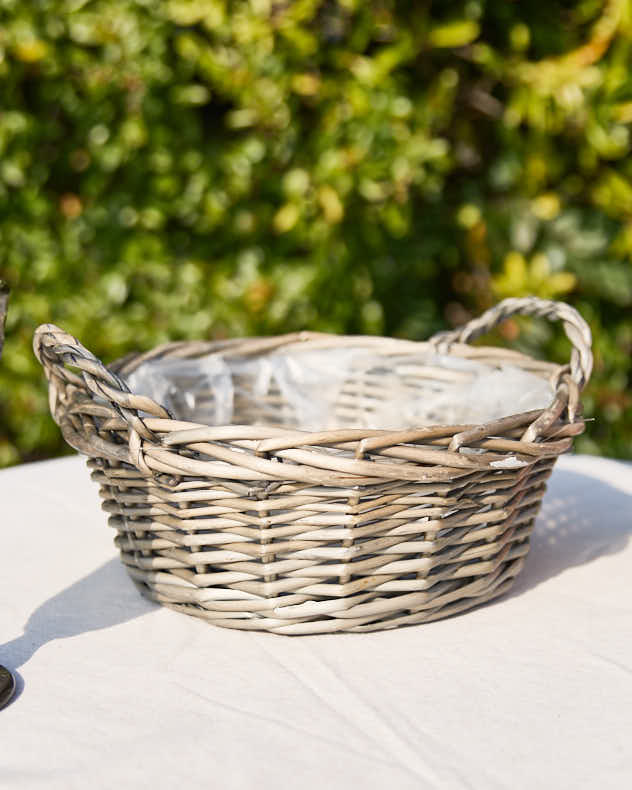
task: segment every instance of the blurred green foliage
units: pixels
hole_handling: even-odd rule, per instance
[[[511,3],[501,0],[436,3],[386,0],[234,0],[0,0],[0,274],[12,287],[4,358],[0,367],[0,465],[62,453],[61,437],[48,415],[43,375],[30,350],[32,331],[41,321],[61,324],[107,362],[134,348],[147,348],[169,339],[283,332],[301,327],[340,332],[380,333],[418,338],[463,321],[506,295],[534,294],[570,301],[589,319],[595,334],[596,372],[584,403],[595,420],[577,446],[579,450],[632,458],[630,377],[632,340],[632,73],[632,13],[629,0]],[[564,361],[569,349],[560,331],[538,323],[510,321],[494,340]]]

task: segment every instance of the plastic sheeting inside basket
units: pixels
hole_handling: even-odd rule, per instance
[[[134,392],[145,395],[164,405],[179,419],[208,425],[243,424],[279,425],[307,430],[322,430],[346,427],[394,429],[433,424],[483,423],[506,415],[547,407],[554,395],[549,383],[541,377],[507,364],[496,367],[465,359],[428,353],[380,354],[361,348],[283,351],[243,359],[215,354],[196,358],[151,360],[141,365],[127,377],[127,383]]]

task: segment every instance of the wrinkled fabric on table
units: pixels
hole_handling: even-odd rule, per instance
[[[3,633],[0,662],[18,674],[18,697],[0,713],[0,786],[10,788],[170,788],[186,782],[187,788],[332,789],[507,788],[628,788],[632,779],[632,465],[584,456],[566,456],[558,462],[538,520],[527,562],[512,591],[496,602],[448,620],[378,633],[292,637],[219,629],[143,600],[122,568],[84,460],[76,457],[13,468],[0,473],[3,560],[0,587]]]

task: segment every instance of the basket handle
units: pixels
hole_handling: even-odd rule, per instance
[[[551,425],[563,408],[568,406],[569,420],[574,421],[579,393],[584,389],[591,375],[593,363],[593,357],[591,349],[592,339],[590,327],[577,310],[565,303],[546,300],[535,297],[507,298],[458,329],[435,334],[429,341],[439,350],[447,350],[455,343],[466,343],[486,333],[513,315],[529,315],[562,321],[566,334],[572,345],[570,363],[560,370],[556,383],[556,398],[549,408],[528,428],[523,437],[524,441],[533,441]]]
[[[124,380],[106,368],[103,363],[74,337],[53,324],[43,324],[35,330],[33,342],[34,353],[43,367],[49,383],[49,403],[51,412],[67,442],[80,452],[93,455],[95,448],[95,415],[102,417],[121,417],[129,427],[129,447],[100,439],[96,441],[103,455],[121,460],[128,460],[131,452],[136,457],[141,439],[156,440],[154,433],[149,429],[140,413],[162,418],[173,418],[168,410],[148,397],[132,393]]]
[[[559,320],[563,322],[566,334],[572,345],[570,364],[570,374],[581,391],[589,380],[592,371],[593,359],[591,348],[592,338],[590,327],[576,309],[564,303],[546,300],[535,297],[507,298],[458,329],[435,334],[429,342],[446,349],[455,343],[466,343],[488,332],[513,315],[529,315],[546,318],[552,321]]]

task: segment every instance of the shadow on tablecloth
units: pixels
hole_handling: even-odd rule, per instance
[[[146,614],[158,606],[141,596],[130,581],[117,556],[110,560],[41,604],[30,616],[21,635],[0,646],[0,660],[16,676],[17,688],[15,699],[19,697],[25,683],[16,670],[26,664],[39,648],[54,640],[72,637],[85,633],[115,626]]]
[[[562,573],[571,568],[589,563],[601,556],[617,553],[625,548],[632,533],[632,494],[621,487],[573,470],[557,467],[551,479],[531,540],[531,548],[523,570],[518,577],[509,597],[520,595],[545,581]],[[632,482],[632,464],[629,477]]]

